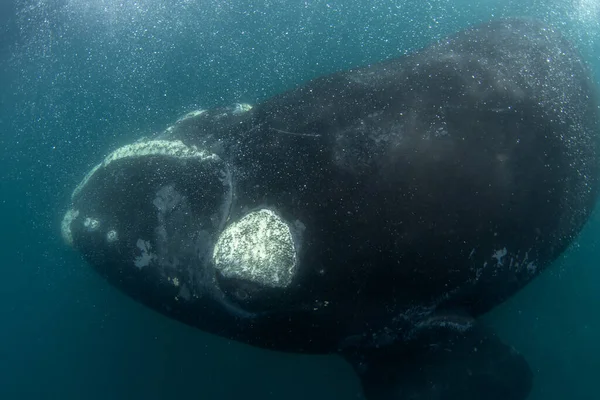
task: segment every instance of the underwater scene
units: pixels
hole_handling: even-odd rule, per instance
[[[0,0],[0,323],[0,399],[186,399],[549,400],[600,398],[600,216],[597,205],[600,191],[600,0],[329,0]]]

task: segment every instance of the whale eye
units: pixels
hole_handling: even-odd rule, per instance
[[[240,299],[238,300],[244,301],[248,299],[249,297],[249,296],[248,292],[242,289],[237,289],[234,294],[236,298]]]

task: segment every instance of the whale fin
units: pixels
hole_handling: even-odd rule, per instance
[[[507,399],[522,400],[527,398],[532,386],[532,373],[528,364],[523,356],[511,347],[503,343],[495,333],[474,320],[460,315],[437,315],[416,327],[409,341],[378,348],[358,348],[344,356],[353,365],[361,380],[366,400],[503,400]]]

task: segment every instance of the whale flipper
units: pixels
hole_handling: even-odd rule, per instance
[[[346,356],[359,375],[367,400],[433,400],[521,400],[527,398],[532,386],[532,372],[524,357],[511,347],[503,343],[495,332],[470,318],[459,315],[441,315],[427,320],[411,333],[411,341],[370,349],[361,349]]]

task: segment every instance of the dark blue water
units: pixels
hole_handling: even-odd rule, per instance
[[[137,304],[105,283],[60,239],[59,226],[71,192],[87,170],[111,150],[138,137],[161,129],[189,110],[243,102],[254,103],[318,75],[402,55],[468,25],[498,17],[533,16],[557,27],[575,42],[600,77],[600,3],[596,0],[546,1],[454,1],[380,0],[376,1],[216,0],[62,0],[2,1],[0,5],[0,381],[0,399],[171,399],[179,396],[202,399],[244,398],[277,399],[361,399],[359,384],[349,366],[336,357],[300,356],[268,352],[214,337],[169,320]],[[597,380],[600,373],[600,216],[593,218],[577,243],[552,269],[487,317],[506,340],[524,353],[537,375],[531,400],[600,398]]]

